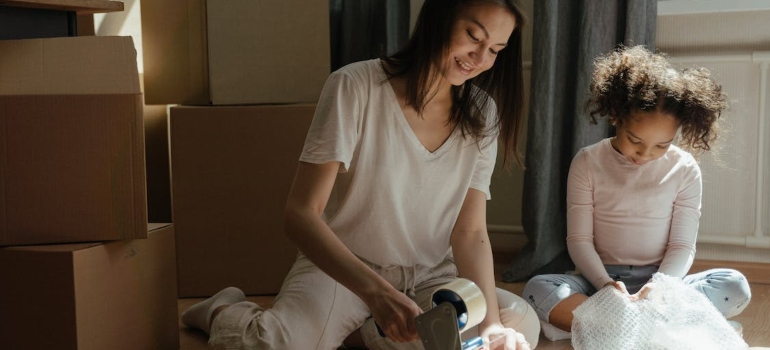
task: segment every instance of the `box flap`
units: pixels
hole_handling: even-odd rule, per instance
[[[0,41],[0,95],[116,94],[140,94],[139,79],[136,60],[137,54],[131,37],[106,37],[89,36],[85,37],[74,37]]]
[[[0,249],[20,251],[49,252],[73,252],[88,249],[97,246],[110,243],[111,242],[86,242],[84,243],[56,244],[30,245],[16,246],[0,247]],[[169,223],[148,223],[148,233],[157,233],[167,228],[173,224]],[[131,240],[123,240],[127,242]]]

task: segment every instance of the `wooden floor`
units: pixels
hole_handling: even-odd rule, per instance
[[[715,267],[728,267],[737,269],[745,274],[750,282],[752,293],[752,301],[744,312],[733,319],[743,325],[744,339],[751,347],[764,348],[770,349],[770,266],[763,264],[736,263],[705,261],[696,261],[691,272],[696,272]],[[180,324],[180,350],[206,350],[206,336],[201,332],[185,328]],[[496,275],[499,287],[513,292],[520,296],[525,283],[505,283],[501,281],[500,274],[508,265],[511,255],[503,253],[496,253]],[[573,350],[569,340],[554,342],[549,341],[541,336],[540,342],[536,349],[543,350]],[[273,296],[251,296],[248,300],[269,308],[273,301]],[[179,299],[178,304],[180,313],[191,305],[204,299]]]

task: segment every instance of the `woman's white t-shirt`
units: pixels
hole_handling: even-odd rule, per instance
[[[341,168],[324,214],[326,222],[348,248],[359,257],[381,266],[434,266],[445,259],[450,250],[450,235],[468,190],[472,188],[483,192],[490,199],[489,187],[497,152],[497,133],[493,132],[479,143],[469,136],[464,138],[458,128],[435,152],[428,151],[414,134],[403,113],[379,59],[349,64],[329,76],[320,97],[311,126],[299,161],[318,164],[334,161],[341,162]],[[487,111],[487,124],[492,126],[495,119],[494,104],[490,102]]]

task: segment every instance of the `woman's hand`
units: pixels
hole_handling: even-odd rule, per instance
[[[391,286],[390,288],[383,288],[368,299],[367,304],[371,311],[373,319],[385,336],[395,342],[406,342],[420,339],[415,325],[414,318],[422,313],[422,309],[411,299]]]
[[[484,350],[531,350],[530,345],[526,340],[523,334],[520,333],[511,328],[507,328],[500,324],[494,324],[485,328],[481,335],[488,347],[485,347]]]
[[[417,339],[418,335],[413,318],[422,312],[416,303],[397,290],[365,264],[348,249],[322,218],[323,213],[335,183],[340,166],[340,162],[331,162],[320,164],[300,162],[287,202],[284,222],[287,236],[311,261],[332,278],[346,287],[362,299],[370,309],[375,320],[387,336],[393,340],[401,342]]]

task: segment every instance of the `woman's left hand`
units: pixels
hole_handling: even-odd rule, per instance
[[[523,334],[520,333],[511,328],[507,328],[500,324],[496,324],[488,327],[482,332],[482,337],[485,341],[485,344],[490,344],[483,350],[531,350],[530,345],[526,340]]]

